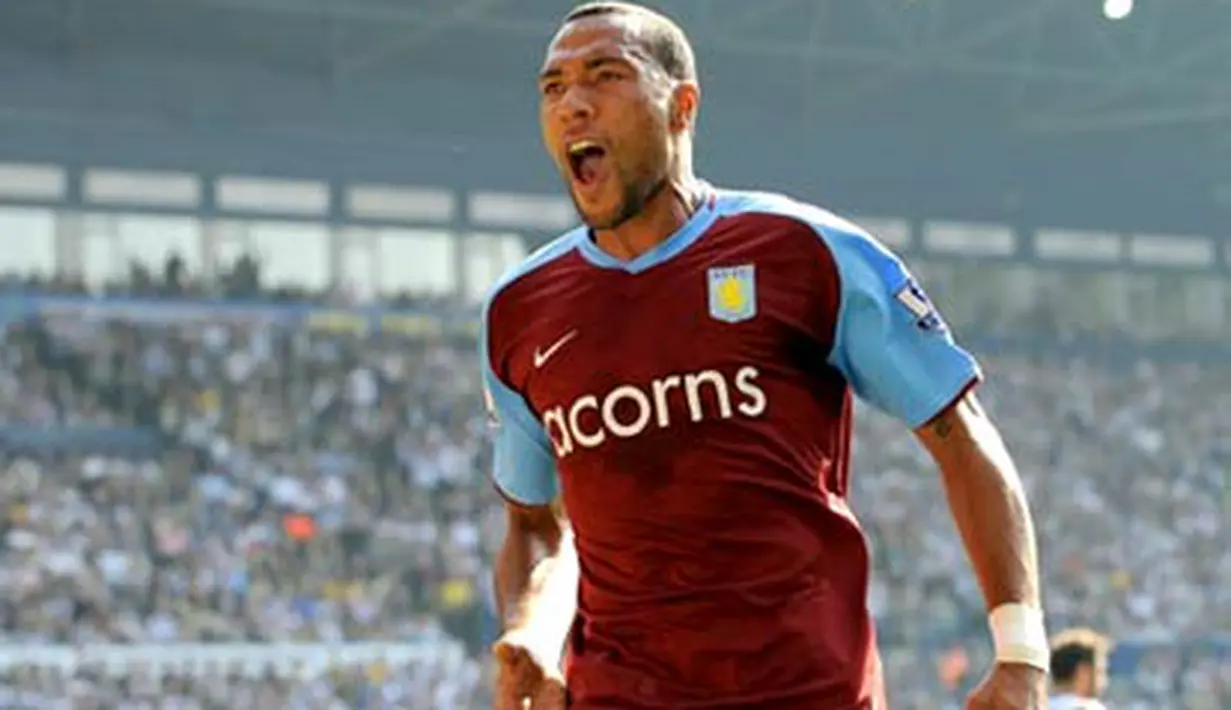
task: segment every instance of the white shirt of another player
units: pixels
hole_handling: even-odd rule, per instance
[[[1052,696],[1049,702],[1049,706],[1050,710],[1106,710],[1106,706],[1097,699],[1085,698],[1071,694],[1064,694],[1062,695]]]

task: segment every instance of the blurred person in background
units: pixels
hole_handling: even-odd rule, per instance
[[[1099,699],[1106,690],[1108,678],[1108,665],[1112,644],[1108,638],[1088,628],[1067,629],[1056,635],[1052,642],[1051,663],[1052,695],[1050,701],[1050,710],[1101,710],[1105,707]]]

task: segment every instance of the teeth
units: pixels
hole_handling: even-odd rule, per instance
[[[568,145],[568,152],[572,155],[576,155],[586,150],[599,147],[595,141],[589,140],[579,140]]]

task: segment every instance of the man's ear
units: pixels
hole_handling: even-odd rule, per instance
[[[687,82],[680,82],[673,90],[670,104],[669,125],[673,132],[692,131],[695,127],[696,116],[699,105],[699,88],[695,83]]]

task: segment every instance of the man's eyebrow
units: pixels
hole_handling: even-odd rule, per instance
[[[602,56],[589,59],[584,62],[585,69],[589,70],[601,67],[607,65],[617,65],[627,67],[631,65],[631,62],[624,58],[608,56]],[[563,70],[557,66],[553,66],[543,69],[539,76],[540,81],[558,78],[563,75]]]
[[[588,69],[593,69],[612,64],[626,66],[630,64],[626,59],[614,57],[605,56],[603,57],[597,57],[586,61],[584,66]]]

